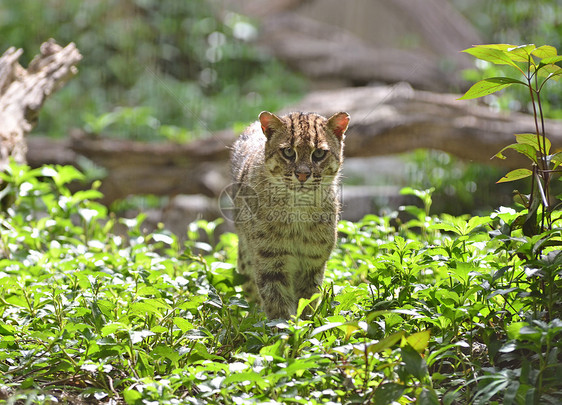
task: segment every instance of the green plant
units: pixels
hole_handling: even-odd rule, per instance
[[[559,172],[558,168],[562,161],[562,152],[551,153],[551,144],[547,137],[541,100],[541,94],[546,83],[550,80],[558,81],[562,76],[562,68],[557,65],[562,59],[557,53],[556,48],[546,45],[539,47],[532,45],[515,46],[505,44],[479,45],[464,51],[480,59],[495,64],[512,66],[523,78],[504,77],[506,76],[486,78],[473,85],[460,99],[471,99],[485,96],[493,93],[515,84],[522,85],[528,88],[532,105],[535,128],[535,134],[515,134],[517,143],[509,145],[495,155],[504,160],[503,152],[507,149],[512,149],[526,156],[531,162],[532,169],[523,168],[514,170],[508,173],[497,182],[504,182],[518,180],[524,178],[531,177],[531,192],[529,196],[519,195],[518,202],[522,202],[527,210],[522,226],[526,235],[541,233],[552,228],[553,220],[552,213],[560,206],[560,202],[556,204],[552,204],[550,184],[555,175]]]
[[[500,212],[491,217],[499,220],[498,227],[490,233],[493,239],[501,243],[496,252],[503,252],[510,261],[497,272],[511,275],[509,291],[518,291],[519,300],[504,302],[514,309],[523,304],[527,309],[525,321],[511,323],[507,328],[507,336],[512,340],[497,349],[498,357],[497,362],[508,361],[514,362],[517,366],[506,369],[495,367],[487,369],[486,375],[474,379],[478,384],[474,403],[485,403],[504,391],[504,403],[558,403],[559,388],[552,385],[549,373],[559,368],[560,362],[557,345],[551,340],[560,333],[559,324],[561,297],[559,293],[560,279],[562,271],[562,243],[560,221],[561,195],[555,198],[551,194],[551,182],[559,177],[562,153],[553,151],[551,143],[547,136],[541,99],[543,90],[549,80],[558,81],[562,76],[562,68],[558,65],[562,60],[554,47],[529,45],[517,46],[502,44],[476,46],[464,51],[482,60],[498,65],[507,65],[516,71],[520,77],[493,77],[482,80],[473,85],[461,99],[468,99],[482,97],[515,84],[525,86],[529,92],[536,133],[515,135],[517,143],[506,146],[495,155],[505,160],[504,151],[511,149],[526,156],[531,164],[531,168],[522,168],[510,171],[498,183],[512,181],[531,177],[531,190],[528,196],[515,191],[515,201],[524,208],[521,212]],[[517,270],[521,265],[525,271],[521,272]]]
[[[407,223],[396,223],[397,212],[385,217],[370,215],[357,222],[341,221],[338,228],[341,238],[327,266],[325,283],[311,317],[270,324],[259,309],[245,301],[236,269],[237,236],[215,233],[220,221],[198,221],[187,227],[185,244],[161,227],[153,232],[144,231],[143,216],[120,220],[94,200],[101,195],[96,189],[71,192],[68,185],[85,177],[73,167],[47,166],[38,169],[12,164],[1,177],[15,200],[0,218],[0,404],[105,401],[112,400],[129,404],[220,403],[375,403],[379,405],[398,403],[436,404],[485,403],[555,403],[562,398],[562,386],[556,377],[562,363],[560,329],[562,255],[551,249],[537,260],[529,259],[542,238],[527,237],[509,226],[520,213],[505,207],[483,217],[431,215],[431,191],[404,190],[423,199],[424,208],[413,212],[418,217]],[[313,301],[302,300],[299,312]],[[552,319],[541,319],[547,307]]]

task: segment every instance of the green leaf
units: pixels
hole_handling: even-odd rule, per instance
[[[430,337],[430,330],[428,329],[423,331],[418,332],[411,335],[406,338],[407,343],[413,348],[421,354],[428,346]]]
[[[123,392],[123,396],[125,401],[128,405],[132,405],[137,404],[139,400],[140,401],[142,397],[141,393],[134,389],[127,389]]]
[[[543,144],[546,145],[546,151],[542,152],[549,155],[551,147],[551,141],[547,138],[539,137],[539,140],[537,140],[537,135],[530,133],[526,133],[524,134],[516,134],[515,136],[518,144],[524,144],[532,146],[536,151],[542,150],[543,148]],[[540,146],[539,143],[537,143],[540,142]]]
[[[542,69],[538,71],[539,76],[544,77],[548,80],[553,79],[551,80],[558,81],[562,76],[562,68],[556,65],[550,64],[549,65],[545,65]]]
[[[553,57],[557,56],[557,51],[555,47],[548,45],[544,45],[534,49],[531,53],[531,54],[541,59]]]
[[[178,362],[181,356],[179,355],[177,351],[165,345],[162,344],[155,346],[151,353],[152,355],[170,360],[173,364],[177,365]]]
[[[537,163],[536,150],[532,145],[526,144],[516,143],[518,144],[512,144],[505,147],[497,153],[494,157],[497,157],[501,159],[506,159],[502,152],[508,149],[512,149],[526,156],[534,162]]]
[[[452,276],[463,284],[467,284],[469,280],[469,273],[477,269],[473,264],[464,262],[457,262],[455,267],[451,267],[450,271]]]
[[[190,322],[180,317],[174,317],[173,319],[173,323],[184,333],[192,329],[194,329],[194,325]]]
[[[508,54],[509,50],[517,48],[516,46],[505,44],[493,44],[491,45],[477,45],[471,48],[461,51],[468,53],[477,58],[486,61],[490,62],[494,64],[505,65],[510,65],[515,67],[519,69],[518,65],[513,61],[513,57],[517,58],[519,56],[517,54],[511,55]]]
[[[530,57],[531,53],[536,47],[533,43],[528,45],[523,45],[508,49],[507,54],[510,59],[517,62],[522,62],[527,63],[531,60]]]
[[[253,371],[250,372],[245,372],[233,374],[230,375],[223,380],[221,384],[224,387],[228,387],[228,385],[233,383],[248,382],[253,382],[261,388],[268,386],[263,376]]]
[[[554,169],[555,169],[560,165],[562,164],[562,152],[558,152],[550,156],[550,162],[554,163]]]
[[[368,350],[367,348],[368,353],[376,353],[392,347],[405,335],[405,331],[400,331],[388,336],[376,343],[369,345]]]
[[[125,331],[129,329],[130,328],[126,325],[122,323],[118,322],[112,322],[114,323],[110,323],[103,327],[101,331],[101,335],[105,337],[116,332],[120,330]]]
[[[4,323],[0,323],[0,335],[6,336],[7,335],[14,335],[16,331],[16,329],[14,326]]]
[[[506,88],[514,84],[521,84],[526,85],[525,83],[519,80],[505,77],[492,77],[480,81],[476,83],[461,97],[457,100],[464,100],[477,98],[485,96],[496,92]]]
[[[345,323],[341,322],[331,322],[316,328],[311,332],[310,336],[312,337],[320,333],[322,333],[328,330],[342,326]]]
[[[417,400],[416,404],[423,405],[439,405],[440,403],[436,393],[435,392],[433,388],[428,388],[424,387],[421,392],[417,399]]]
[[[516,169],[511,171],[495,183],[500,183],[513,181],[521,179],[528,177],[532,175],[532,171],[528,169],[522,168],[520,169]]]
[[[541,60],[540,65],[546,65],[558,63],[558,62],[562,61],[562,55],[558,55],[558,56],[547,57]]]
[[[555,65],[547,65],[544,70],[548,73],[547,79],[551,79],[557,81],[561,79],[562,77],[562,68],[559,67]]]
[[[159,318],[163,317],[161,309],[170,309],[169,305],[162,301],[154,299],[144,299],[144,300],[132,303],[129,308],[129,315],[146,315],[153,314],[159,317]]]
[[[426,363],[420,355],[415,349],[408,345],[406,345],[399,350],[401,350],[402,360],[404,361],[407,372],[415,377],[419,380],[422,380],[427,373],[428,372]]]
[[[406,387],[407,386],[392,382],[379,385],[376,390],[374,396],[374,403],[383,405],[387,404],[391,404],[400,399]]]

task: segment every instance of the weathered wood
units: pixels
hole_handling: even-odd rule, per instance
[[[35,126],[39,111],[47,97],[63,85],[72,76],[77,72],[76,65],[82,57],[73,43],[63,48],[51,40],[41,45],[40,52],[30,63],[26,70],[17,62],[23,51],[11,46],[0,58],[0,171],[4,169],[11,158],[20,163],[24,163],[27,149],[25,135]]]
[[[393,86],[351,88],[311,93],[298,104],[280,113],[292,110],[314,111],[327,116],[339,110],[350,112],[351,120],[346,139],[346,157],[379,156],[409,151],[419,148],[431,148],[445,151],[467,160],[490,163],[490,158],[503,147],[514,142],[514,133],[534,132],[534,121],[531,115],[501,113],[471,101],[457,101],[459,95],[441,94],[413,90],[407,83]],[[76,162],[77,156],[84,156],[108,171],[101,190],[106,194],[105,203],[132,194],[154,194],[159,195],[192,194],[218,195],[229,180],[227,165],[229,148],[236,136],[233,131],[224,131],[185,145],[166,143],[153,144],[90,136],[79,132],[66,140],[52,141],[29,136],[28,162],[33,166],[48,163],[66,164]],[[562,121],[548,120],[544,124],[555,149],[562,144]],[[507,153],[509,160],[493,159],[493,163],[515,168],[528,163],[518,153]]]

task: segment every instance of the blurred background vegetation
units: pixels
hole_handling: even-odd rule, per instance
[[[210,132],[255,120],[256,110],[278,109],[301,96],[306,87],[306,81],[251,44],[257,32],[257,27],[245,17],[231,12],[217,13],[217,4],[208,0],[104,0],[94,1],[66,0],[0,2],[0,48],[2,52],[9,46],[23,48],[25,52],[21,61],[25,66],[37,52],[41,43],[52,36],[59,44],[75,43],[84,57],[79,66],[80,74],[74,79],[43,108],[35,133],[44,133],[56,137],[65,136],[71,127],[82,127],[96,134],[103,131],[113,135],[145,140],[169,139],[183,141]]]
[[[89,132],[149,141],[169,140],[184,142],[224,128],[241,129],[254,119],[259,111],[279,109],[299,99],[308,90],[307,80],[274,59],[253,43],[259,28],[255,22],[244,16],[222,9],[221,3],[210,0],[104,0],[92,1],[70,0],[21,0],[0,2],[0,53],[12,46],[25,49],[20,63],[26,65],[37,52],[41,43],[52,37],[62,44],[74,41],[84,57],[79,66],[80,74],[72,80],[45,105],[34,133],[63,138],[71,127],[80,127]],[[415,188],[435,187],[436,210],[457,213],[491,209],[501,203],[507,205],[505,189],[498,193],[494,183],[503,173],[503,169],[464,162],[438,151],[417,151],[403,156],[408,185]],[[562,17],[556,12],[559,0],[473,0],[452,0],[453,4],[479,29],[488,42],[550,44],[562,50]],[[501,97],[489,97],[486,101],[495,108],[526,111],[528,106],[520,102],[528,97],[513,87]],[[547,91],[544,106],[548,117],[562,118],[560,91]],[[471,81],[494,74],[493,67],[483,64],[464,74]]]

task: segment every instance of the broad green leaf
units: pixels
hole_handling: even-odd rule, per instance
[[[177,351],[168,346],[162,344],[158,344],[151,352],[152,356],[156,356],[170,360],[173,364],[177,364],[181,357]]]
[[[2,322],[1,324],[0,322],[0,335],[6,336],[7,335],[14,335],[16,331],[16,328],[13,326]]]
[[[151,327],[150,331],[156,334],[159,334],[168,332],[169,329],[161,325],[156,325],[152,327]]]
[[[403,360],[405,364],[406,371],[421,381],[428,372],[426,362],[415,349],[408,345],[406,345],[400,349]]]
[[[562,68],[555,64],[562,61],[562,55],[555,56],[547,57],[543,58],[537,67],[537,74],[542,77],[546,77],[546,80],[552,79],[556,81],[559,80],[562,74]]]
[[[101,331],[101,335],[105,337],[116,332],[117,331],[122,330],[120,331],[125,331],[130,330],[128,326],[122,323],[118,322],[112,322],[114,323],[110,323],[103,327]]]
[[[128,405],[133,405],[141,402],[142,397],[142,394],[136,390],[134,389],[127,389],[123,392],[123,396],[125,401]]]
[[[476,228],[480,227],[480,226],[485,224],[490,223],[491,220],[489,216],[474,216],[469,219],[468,224],[468,228],[469,232],[471,232]]]
[[[345,323],[341,322],[331,322],[316,328],[313,330],[310,336],[312,337],[320,333],[322,333],[328,330],[342,326]]]
[[[377,387],[374,394],[374,403],[383,405],[387,404],[391,404],[401,398],[406,386],[397,383],[391,382],[387,382],[389,383],[382,384]]]
[[[562,77],[562,68],[561,68],[556,65],[547,65],[539,72],[543,72],[547,74],[547,80],[551,79],[557,81],[561,79]]]
[[[233,383],[248,382],[252,382],[263,388],[267,386],[267,384],[263,376],[253,371],[245,372],[232,374],[227,377],[222,381],[221,385],[224,387],[228,387],[228,385]]]
[[[530,60],[530,54],[536,47],[533,43],[528,45],[523,45],[508,49],[507,54],[510,59],[517,62],[523,62],[528,63]]]
[[[405,331],[400,331],[395,333],[384,338],[378,342],[370,345],[367,350],[370,353],[376,353],[392,347],[405,335]]]
[[[292,362],[289,366],[285,368],[280,370],[280,373],[289,376],[296,374],[298,375],[299,371],[312,369],[319,366],[318,364],[312,361],[307,361],[298,359]]]
[[[509,324],[506,328],[507,336],[511,339],[520,339],[521,335],[521,329],[526,326],[530,326],[528,322],[516,322]]]
[[[518,144],[524,144],[532,146],[536,151],[542,150],[544,144],[547,149],[542,151],[546,154],[550,154],[551,143],[549,139],[541,136],[537,140],[537,134],[527,133],[525,134],[516,134],[515,136]]]
[[[78,192],[74,193],[71,199],[72,203],[76,203],[87,200],[91,200],[100,199],[104,197],[104,196],[100,191],[96,190],[93,190],[89,189],[91,190],[76,191]]]
[[[434,389],[430,387],[429,388],[423,387],[422,391],[418,397],[417,404],[422,405],[438,405],[442,402],[440,402]]]
[[[555,47],[548,45],[544,45],[534,49],[531,53],[531,54],[537,57],[542,59],[557,56],[557,51]]]
[[[367,329],[367,324],[366,322],[358,321],[351,321],[339,327],[344,331],[345,331],[346,335],[345,339],[348,340],[353,333],[358,330],[362,330],[366,331]]]
[[[164,312],[160,309],[170,307],[164,303],[154,299],[147,299],[142,301],[132,303],[129,308],[129,315],[146,315],[153,314],[160,318],[164,316],[162,312]]]
[[[532,171],[531,170],[522,168],[523,169],[516,169],[508,173],[503,177],[495,183],[500,183],[513,181],[521,179],[528,177],[532,175]]]
[[[72,166],[66,166],[56,165],[56,174],[52,177],[58,187],[64,184],[69,183],[75,180],[82,180],[86,177],[79,170]]]
[[[510,78],[502,77],[492,77],[480,81],[476,83],[461,97],[457,100],[461,100],[472,99],[482,97],[496,92],[506,88],[514,84],[521,84],[525,85],[525,83],[519,80]]]
[[[428,229],[432,230],[439,229],[437,230],[442,230],[447,232],[451,232],[456,234],[460,234],[459,229],[455,226],[451,224],[447,223],[436,223],[438,224],[433,224],[428,227]]]
[[[562,55],[558,55],[556,56],[548,57],[541,60],[540,64],[543,65],[554,64],[562,61]]]
[[[469,272],[476,270],[475,266],[472,264],[464,262],[457,262],[455,267],[450,267],[450,272],[453,277],[465,285],[469,279]]]
[[[312,296],[313,297],[307,298],[301,298],[298,303],[297,311],[296,316],[299,317],[302,315],[306,308],[310,306],[314,311],[314,309],[315,305],[316,307],[318,301],[321,297],[321,293],[317,293]]]
[[[173,323],[184,333],[194,328],[194,325],[190,322],[180,317],[174,317],[173,319]]]
[[[495,49],[503,51],[507,51],[510,49],[516,48],[517,46],[518,45],[508,44],[482,44],[480,45],[474,45],[474,47],[480,48],[484,48]]]
[[[426,349],[429,343],[430,335],[430,330],[428,329],[423,331],[418,332],[411,335],[406,338],[407,343],[418,352],[421,353]]]
[[[505,147],[494,156],[502,159],[506,159],[502,152],[508,149],[512,149],[526,156],[534,162],[537,163],[536,150],[532,145],[526,144],[519,143],[515,144],[512,144]]]
[[[508,50],[512,49],[517,47],[515,46],[504,44],[495,44],[493,45],[477,45],[471,48],[461,51],[468,53],[477,58],[486,61],[490,62],[494,64],[506,65],[510,65],[520,69],[517,64],[513,61],[511,56],[508,54]]]

